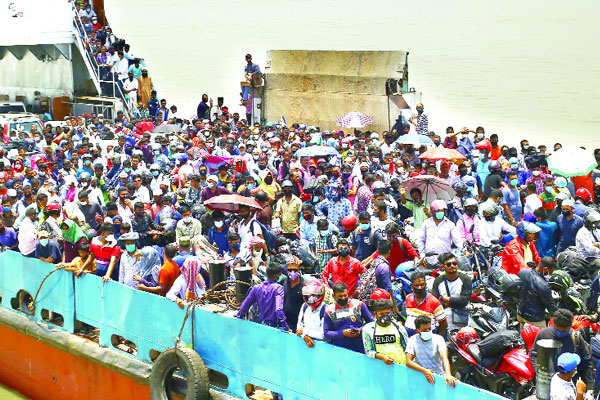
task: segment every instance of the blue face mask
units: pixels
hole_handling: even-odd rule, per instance
[[[159,171],[152,171],[152,175],[155,177],[157,177],[159,175]]]
[[[267,167],[264,165],[260,165],[257,167],[261,170],[263,170]]]
[[[127,173],[131,172],[131,168],[124,168],[124,171]]]
[[[7,213],[8,212],[10,212],[10,207],[3,207],[3,211]]]
[[[546,192],[551,193],[552,193],[553,187],[554,186],[545,186],[545,188]]]
[[[360,226],[360,228],[364,231],[368,230],[370,226],[370,224],[368,223],[365,224],[361,223]]]
[[[561,339],[567,337],[570,333],[570,331],[561,331],[557,330],[554,326],[553,331],[556,337],[561,338]]]
[[[240,250],[240,243],[235,243],[237,244],[233,244],[231,247],[236,250]]]
[[[313,202],[316,203],[320,201],[318,200],[320,200],[318,196],[313,196]]]
[[[326,237],[328,233],[328,230],[320,230],[319,232],[322,237]]]
[[[248,184],[247,187],[248,190],[250,190],[254,188],[254,184]]]

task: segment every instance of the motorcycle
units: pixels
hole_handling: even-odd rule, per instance
[[[484,338],[493,333],[509,329],[510,319],[509,315],[503,307],[495,307],[487,304],[473,303],[467,306],[469,313],[469,320],[467,326],[472,327],[480,337]]]
[[[523,399],[533,394],[535,390],[535,372],[530,362],[529,352],[523,347],[517,347],[490,357],[482,357],[477,343],[481,341],[475,332],[465,334],[464,328],[450,337],[449,347],[456,357],[456,361],[452,363],[452,373],[463,382],[494,392],[506,397],[517,400]]]

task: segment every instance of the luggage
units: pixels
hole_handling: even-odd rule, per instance
[[[478,343],[479,350],[482,357],[487,357],[496,356],[518,347],[524,346],[524,342],[519,332],[512,330],[506,330],[493,333]]]

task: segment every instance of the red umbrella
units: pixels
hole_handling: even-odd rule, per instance
[[[251,198],[235,194],[227,194],[223,195],[216,196],[208,200],[203,203],[207,208],[214,211],[218,210],[226,212],[234,213],[238,213],[240,210],[240,206],[245,205],[252,209],[258,210],[262,210],[263,208],[257,201]]]
[[[429,149],[417,158],[430,160],[434,161],[441,160],[447,160],[458,159],[463,160],[467,158],[464,155],[458,151],[454,149],[450,149],[441,147],[443,148],[435,148]]]

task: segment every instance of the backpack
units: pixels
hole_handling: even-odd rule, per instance
[[[481,356],[486,357],[496,356],[504,353],[510,350],[524,345],[524,341],[518,331],[510,330],[503,330],[505,331],[494,332],[484,339],[477,343]]]
[[[278,248],[277,239],[277,237],[271,228],[266,226],[259,221],[255,219],[254,218],[253,222],[257,223],[261,229],[262,231],[263,236],[266,243],[267,247],[270,251]]]
[[[572,277],[575,282],[577,282],[589,276],[589,263],[584,259],[580,257],[574,252],[570,250],[565,250],[558,255],[557,259],[559,268],[565,271]]]
[[[352,232],[352,236],[351,241],[352,239],[352,245],[356,247],[357,245],[357,237],[359,233],[359,227]],[[368,240],[369,238],[369,243],[373,244],[374,243],[374,239],[375,231],[371,226]]]

